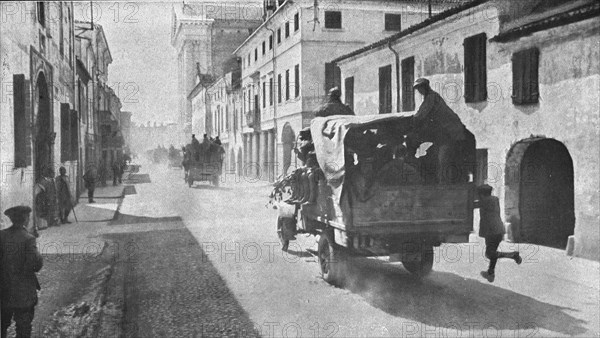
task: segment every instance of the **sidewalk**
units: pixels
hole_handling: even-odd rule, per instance
[[[95,203],[88,203],[87,191],[79,197],[78,205],[74,208],[75,214],[72,211],[69,216],[69,220],[72,224],[63,224],[57,227],[51,227],[39,231],[40,236],[37,240],[38,248],[43,255],[50,254],[80,254],[82,253],[91,254],[90,250],[103,242],[98,236],[102,235],[106,230],[105,228],[113,218],[121,202],[124,195],[125,185],[115,186],[100,187],[96,188],[94,196]],[[77,215],[78,223],[74,220]]]
[[[118,282],[113,275],[116,254],[115,243],[106,240],[102,235],[107,232],[124,195],[126,185],[96,188],[94,199],[96,203],[88,203],[87,192],[81,195],[75,211],[79,222],[75,222],[73,212],[68,216],[71,223],[40,230],[37,241],[38,247],[44,259],[44,265],[38,276],[42,290],[38,293],[39,299],[33,323],[33,337],[43,337],[79,336],[85,332],[89,334],[108,328],[112,331],[116,331],[113,324],[119,322],[121,317],[115,304],[115,294],[120,289],[111,286]],[[14,324],[9,331],[9,337],[14,337]]]

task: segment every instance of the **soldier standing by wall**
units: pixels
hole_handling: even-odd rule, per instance
[[[0,231],[0,286],[1,308],[1,326],[0,330],[2,338],[7,337],[7,331],[13,319],[15,321],[17,337],[31,337],[32,323],[36,306],[38,301],[37,292],[40,288],[36,273],[41,270],[44,260],[37,249],[35,236],[30,233],[28,227],[30,218],[31,208],[26,206],[16,206],[6,210],[5,214],[11,219],[12,224],[10,228]]]

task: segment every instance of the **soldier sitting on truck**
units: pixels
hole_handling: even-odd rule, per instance
[[[473,136],[466,128],[456,113],[447,105],[442,97],[430,87],[430,81],[424,78],[420,78],[415,81],[413,88],[423,95],[423,102],[416,113],[413,118],[413,124],[421,142],[434,142],[431,151],[436,160],[437,183],[454,183],[457,181],[464,181],[468,174],[463,167],[465,155],[463,148],[467,148],[474,144],[474,140]]]

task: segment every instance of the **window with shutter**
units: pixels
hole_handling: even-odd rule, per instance
[[[468,38],[464,40],[464,92],[465,102],[479,102],[487,100],[487,79],[486,52],[487,38],[485,32]]]
[[[345,79],[344,84],[345,94],[344,92],[345,104],[348,105],[353,111],[354,109],[354,77],[349,77]]]
[[[266,106],[266,82],[264,82],[263,81],[262,86],[263,108],[267,107]]]
[[[287,39],[290,35],[290,25],[289,21],[285,23],[285,36]]]
[[[79,144],[78,139],[79,131],[78,114],[76,110],[71,110],[70,129],[70,160],[74,161],[78,161],[78,150]]]
[[[31,165],[31,130],[30,126],[31,122],[29,95],[29,87],[24,75],[22,74],[13,75],[13,92],[14,146],[14,168],[24,168]]]
[[[330,29],[341,29],[342,27],[342,13],[339,11],[325,11],[325,28]]]
[[[286,83],[285,92],[285,99],[288,100],[290,99],[290,73],[289,69],[285,71],[285,79]]]
[[[341,87],[341,71],[339,67],[334,63],[325,63],[325,91],[327,94],[329,90],[334,87]]]
[[[512,64],[513,70],[513,102],[515,105],[534,104],[539,103],[539,50],[536,48],[529,49],[517,52],[513,56]]]
[[[277,31],[277,43],[280,44],[281,42],[281,28],[278,28]]]
[[[385,30],[388,31],[400,31],[401,29],[401,15],[399,14],[385,14],[384,21]]]
[[[60,136],[61,140],[61,162],[65,162],[70,160],[70,154],[71,148],[69,143],[71,139],[70,134],[70,126],[71,128],[70,119],[70,105],[67,103],[60,103],[60,116],[61,120],[60,122],[61,128],[61,132]]]
[[[270,106],[273,106],[274,88],[273,85],[273,80],[272,76],[269,80],[269,98]]]
[[[299,13],[295,13],[294,18],[294,31],[298,31],[299,29],[299,23],[300,25],[299,18]]]
[[[262,44],[262,55],[265,55],[266,53],[266,41],[263,41]]]
[[[282,78],[281,74],[278,74],[277,87],[278,85],[278,103],[281,103],[282,101],[282,85],[281,87]]]
[[[401,61],[402,75],[402,111],[415,111],[415,96],[413,87],[414,79],[414,57],[409,57]]]
[[[270,35],[269,38],[269,50],[272,50],[273,48],[273,35]]]
[[[37,3],[37,18],[39,23],[44,27],[45,27],[45,9],[44,2],[42,1],[38,2]]]
[[[392,109],[392,102],[391,73],[391,65],[387,65],[379,68],[379,114],[391,113]]]
[[[299,65],[295,65],[295,75],[294,73],[295,86],[294,91],[295,97],[299,97],[300,93],[300,74]]]

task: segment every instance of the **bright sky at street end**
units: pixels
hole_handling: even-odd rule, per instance
[[[123,105],[122,111],[132,111],[132,121],[136,123],[178,122],[177,77],[177,54],[170,41],[172,6],[182,5],[180,1],[145,2],[141,1],[116,2],[112,1],[92,1],[94,12],[94,22],[102,25],[105,31],[113,61],[109,68],[109,84],[120,98]],[[90,21],[90,2],[74,2],[76,19]],[[213,3],[236,2],[232,1],[195,1],[197,2]],[[245,4],[249,2],[261,2],[256,0],[240,1]]]

